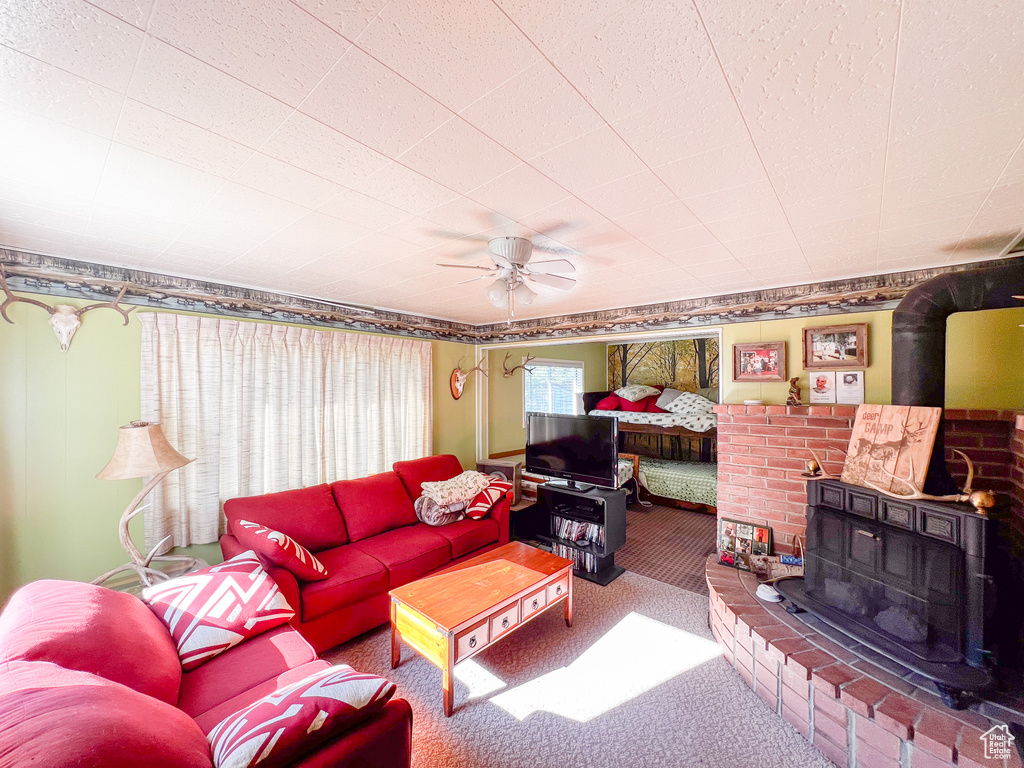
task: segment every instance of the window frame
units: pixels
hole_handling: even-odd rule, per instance
[[[580,371],[580,392],[574,393],[573,406],[573,415],[581,415],[582,411],[579,399],[581,395],[585,390],[585,382],[586,370],[585,361],[579,360],[548,358],[534,358],[529,361],[528,366],[555,368],[572,368]],[[524,430],[527,426],[526,415],[529,411],[527,400],[527,382],[526,377],[532,375],[524,370],[522,389],[522,423]],[[525,355],[521,360],[521,364],[526,362]]]

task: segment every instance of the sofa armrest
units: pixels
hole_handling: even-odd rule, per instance
[[[301,606],[299,584],[293,573],[285,568],[269,562],[256,553],[268,574],[273,578],[281,592],[296,614],[290,623],[293,627],[297,628],[300,622]],[[243,552],[247,549],[232,534],[223,534],[219,541],[225,560]]]
[[[294,763],[295,768],[408,768],[411,764],[411,743],[412,709],[405,699],[391,699],[379,713]]]
[[[499,545],[508,543],[510,540],[510,513],[511,501],[514,495],[514,490],[510,490],[500,499],[495,504],[488,514],[499,524]]]

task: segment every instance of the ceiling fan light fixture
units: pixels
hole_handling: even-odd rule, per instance
[[[507,297],[507,283],[503,280],[499,279],[489,286],[487,292],[487,297],[490,303],[497,308],[505,308]]]
[[[513,291],[514,296],[517,302],[523,305],[531,305],[537,294],[524,284],[524,283],[520,282]]]

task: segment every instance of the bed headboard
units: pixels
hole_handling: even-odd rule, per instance
[[[603,392],[586,392],[582,394],[584,410],[585,414],[595,409],[598,402],[609,395],[612,391],[605,391]]]

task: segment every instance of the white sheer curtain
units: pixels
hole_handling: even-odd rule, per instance
[[[228,498],[285,490],[385,471],[396,461],[430,455],[432,434],[431,342],[164,313],[140,313],[143,330],[141,378],[143,420],[160,422],[171,445],[196,462],[169,475],[150,497],[154,506],[144,514],[147,547],[171,534],[170,547],[213,542],[222,531],[221,505]]]

